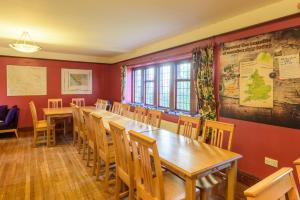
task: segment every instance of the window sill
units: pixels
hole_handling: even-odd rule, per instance
[[[148,105],[136,103],[127,103],[130,105],[134,107],[139,106],[143,107],[147,109],[153,109],[158,110],[164,113],[164,114],[176,116],[183,115],[188,115],[194,117],[200,117],[199,113],[194,113],[187,111],[177,110],[173,110],[168,108],[155,106]]]

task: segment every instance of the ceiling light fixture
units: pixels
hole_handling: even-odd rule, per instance
[[[42,48],[35,44],[35,43],[31,38],[28,32],[23,32],[19,40],[18,40],[14,43],[9,44],[10,47],[18,51],[25,53],[33,53],[38,51]]]

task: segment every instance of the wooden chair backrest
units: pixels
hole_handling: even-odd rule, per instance
[[[83,98],[72,98],[72,103],[80,107],[85,107],[85,99]]]
[[[92,118],[92,122],[91,126],[95,135],[96,140],[97,152],[102,159],[104,160],[108,160],[109,152],[108,141],[105,128],[103,124],[102,117],[95,115],[97,114],[91,113]]]
[[[136,185],[137,189],[141,195],[142,199],[147,199],[151,200],[164,199],[164,193],[163,178],[161,169],[161,165],[157,148],[156,140],[131,130],[130,129],[129,133],[132,146],[134,161],[134,166],[136,174]]]
[[[117,169],[122,176],[126,176],[126,179],[129,181],[130,178],[133,178],[133,171],[134,173],[133,166],[133,160],[132,155],[130,149],[130,143],[127,135],[125,131],[125,128],[116,123],[112,121],[110,122],[109,122],[111,133],[112,136],[115,149],[116,157],[116,161]]]
[[[120,113],[121,115],[126,117],[130,117],[130,105],[128,104],[121,104],[121,108]]]
[[[63,106],[63,102],[61,98],[56,98],[58,99],[48,99],[48,108],[62,108]]]
[[[296,169],[298,177],[299,184],[300,182],[300,158],[299,158],[295,161],[294,162]]]
[[[209,137],[210,143],[209,141],[210,144],[218,147],[223,148],[224,138],[225,132],[228,132],[229,136],[226,138],[228,138],[227,145],[227,150],[231,150],[232,143],[234,130],[235,127],[234,124],[226,123],[217,121],[209,120],[205,120],[204,126],[203,129],[202,141],[205,142],[206,142]],[[207,136],[210,134],[210,137]]]
[[[162,112],[157,110],[148,110],[148,111],[145,122],[148,124],[158,128],[160,128],[161,122],[161,118]]]
[[[291,168],[282,168],[253,186],[244,191],[247,200],[288,200],[286,199],[293,200],[299,200],[299,196],[297,188],[294,180],[293,173],[292,174],[293,169]]]
[[[75,117],[74,120],[75,125],[78,129],[78,131],[82,131],[84,130],[83,127],[83,121],[82,117],[80,113],[81,113],[81,110],[79,106],[75,105],[73,108],[73,112]]]
[[[70,103],[71,109],[72,107],[72,111],[73,121],[74,127],[77,127],[78,129],[78,125],[77,112],[77,108],[75,108],[79,106],[74,105],[76,104]]]
[[[85,128],[88,139],[94,142],[95,140],[94,131],[93,133],[91,119],[90,114],[91,112],[86,110],[82,110],[83,115],[84,119],[84,128]]]
[[[120,114],[121,107],[121,103],[117,102],[113,102],[113,104],[111,112],[112,112],[116,114]]]
[[[29,104],[30,109],[32,117],[34,129],[36,128],[36,125],[38,121],[37,113],[35,105],[33,101],[30,101]]]
[[[190,138],[194,139],[198,139],[199,134],[200,132],[200,128],[201,122],[199,118],[189,117],[191,116],[180,115],[178,120],[177,129],[177,134],[179,134],[182,132],[183,135]],[[183,131],[181,131],[181,128],[183,124]],[[195,130],[194,132],[194,136],[193,134],[193,130]]]
[[[147,110],[145,108],[138,106],[136,106],[134,112],[134,120],[141,122],[145,122],[144,121],[146,114]]]
[[[107,106],[107,100],[99,99],[97,99],[96,106],[96,108],[106,110]]]

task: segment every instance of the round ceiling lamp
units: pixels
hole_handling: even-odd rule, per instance
[[[14,43],[9,44],[10,47],[20,52],[27,53],[33,53],[38,51],[41,50],[41,47],[35,44],[35,43],[31,38],[28,32],[23,32],[19,40],[18,40]]]

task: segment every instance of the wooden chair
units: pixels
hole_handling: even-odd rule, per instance
[[[72,103],[80,107],[85,107],[85,99],[83,98],[72,98],[71,104]]]
[[[130,116],[130,105],[128,104],[121,104],[121,109],[120,113],[121,115],[129,118]]]
[[[291,168],[281,168],[281,169],[269,176],[253,186],[244,191],[244,194],[247,200],[288,200],[286,199],[293,200],[300,200],[296,184],[295,183],[292,171],[294,170]]]
[[[96,108],[106,110],[107,108],[107,104],[108,106],[107,100],[99,99],[97,99],[96,106]]]
[[[58,99],[48,99],[48,108],[62,108],[63,107],[63,103],[61,98],[56,98]]]
[[[59,129],[56,126],[56,131],[59,130],[63,130],[64,135],[66,135],[67,130],[66,129],[67,125],[66,127],[66,119],[67,121],[66,117],[61,117],[63,118],[58,118],[52,119],[52,123],[56,125],[60,125],[59,124],[63,127]],[[63,106],[63,102],[61,98],[57,98],[55,99],[48,99],[48,108],[62,108]]]
[[[54,125],[48,124],[47,120],[38,120],[36,109],[35,105],[33,101],[30,101],[29,104],[30,109],[32,117],[33,122],[34,134],[34,146],[41,143],[46,143],[49,147],[51,142],[55,145],[55,130]],[[41,133],[43,134],[41,138],[39,135]]]
[[[300,182],[300,158],[298,158],[298,159],[294,161],[294,165],[295,165],[298,176],[299,184]]]
[[[142,107],[136,106],[134,112],[134,120],[141,122],[145,122],[144,121],[146,114],[147,110],[146,109]]]
[[[83,149],[83,156],[85,153],[85,149],[83,148],[86,137],[84,127],[84,123],[82,111],[79,106],[75,106],[74,108],[75,118],[75,122],[78,129],[77,147],[79,155],[81,153],[81,149]]]
[[[185,136],[190,138],[195,139],[197,140],[200,132],[200,125],[201,123],[199,118],[196,118],[188,116],[180,115],[178,120],[177,129],[177,134],[181,134]],[[181,127],[183,126],[183,131],[181,131]],[[193,135],[193,129],[195,130]]]
[[[131,144],[133,152],[135,173],[136,177],[137,199],[150,200],[159,200],[163,199],[168,200],[181,199],[185,199],[185,186],[184,181],[176,176],[169,172],[162,173],[160,160],[156,142],[156,140],[131,130],[129,131]]]
[[[113,102],[113,105],[111,111],[112,112],[116,114],[120,114],[121,107],[121,103],[117,102]]]
[[[93,165],[93,174],[95,174],[96,166],[97,155],[96,150],[96,140],[94,130],[92,127],[92,119],[90,115],[91,112],[89,111],[83,110],[82,113],[83,113],[84,121],[84,129],[86,137],[85,144],[84,142],[83,148],[87,148],[87,166],[89,166],[89,165],[91,154],[92,153],[94,154]],[[84,155],[83,156],[84,158]]]
[[[225,149],[229,150],[230,151],[231,149],[233,137],[234,129],[235,128],[234,124],[232,124],[216,121],[209,120],[205,120],[204,126],[203,129],[202,142],[207,143],[211,145],[216,146],[220,148],[224,148],[224,142],[225,144]],[[201,190],[201,199],[206,200],[204,199],[209,199],[210,196],[212,191],[212,188],[215,187],[227,179],[227,170],[223,171],[220,171],[213,174],[210,174],[206,176],[198,178],[196,184]],[[227,136],[224,134],[228,133],[228,135]],[[207,139],[209,139],[208,143]],[[227,139],[227,141],[224,140]]]
[[[134,194],[135,184],[134,179],[133,158],[130,149],[130,145],[128,137],[126,133],[125,132],[125,128],[121,126],[116,123],[111,121],[112,122],[109,122],[111,133],[113,140],[115,148],[116,154],[116,198],[114,199],[119,199],[125,196],[126,194],[127,193],[123,193],[120,195],[121,186],[122,182],[126,184],[127,185],[129,189],[128,194],[129,192],[129,200],[133,200],[134,198]]]
[[[146,123],[150,125],[155,127],[160,128],[161,122],[161,118],[162,112],[157,110],[148,110],[148,111],[145,122]]]
[[[110,165],[114,164],[115,162],[115,152],[114,148],[113,143],[109,143],[108,140],[105,128],[103,124],[102,117],[100,117],[93,113],[91,113],[92,119],[92,127],[93,127],[96,139],[97,155],[97,163],[96,176],[98,180],[100,174],[101,168],[101,161],[103,161],[105,165],[104,191],[108,191],[108,187],[109,185],[112,181],[109,180],[109,175]]]
[[[224,135],[226,131],[229,135],[227,138],[228,138],[227,145],[226,149],[230,151],[231,149],[233,137],[234,129],[235,128],[234,124],[227,123],[216,121],[209,120],[205,120],[204,126],[203,129],[202,142],[207,142],[208,137],[210,139],[209,143],[220,148],[223,148],[224,140]],[[210,133],[210,137],[209,135]]]

